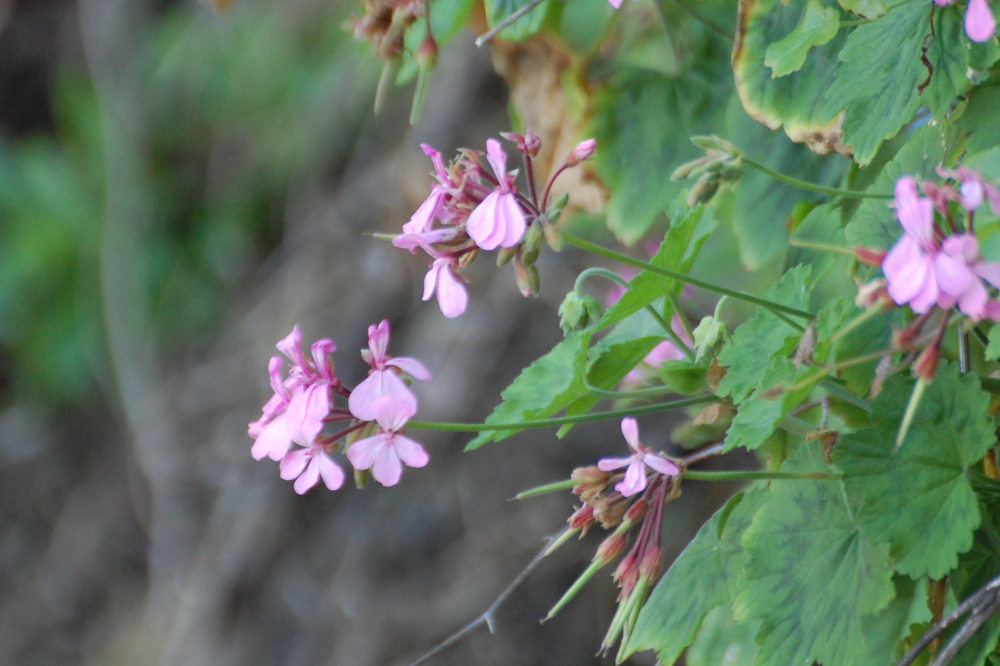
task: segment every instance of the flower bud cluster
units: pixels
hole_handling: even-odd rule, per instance
[[[486,156],[490,171],[480,164],[481,153],[464,149],[446,166],[440,152],[425,143],[420,146],[433,162],[436,182],[428,196],[393,240],[394,245],[414,253],[419,248],[433,259],[424,282],[423,301],[435,296],[442,311],[447,318],[459,317],[468,307],[468,297],[461,271],[482,251],[497,251],[497,265],[513,263],[518,287],[524,296],[538,294],[540,278],[535,265],[544,240],[554,247],[558,242],[553,225],[566,201],[562,199],[549,206],[552,181],[565,169],[578,164],[593,154],[595,143],[592,139],[582,142],[550,177],[541,198],[537,198],[532,169],[532,159],[541,147],[540,139],[529,130],[526,134],[504,133],[502,137],[514,143],[524,159],[528,189],[525,195],[516,185],[517,171],[507,171],[507,154],[497,139],[487,139]]]
[[[356,470],[370,470],[375,479],[385,486],[395,485],[400,480],[403,465],[423,468],[430,458],[420,444],[402,435],[403,426],[417,413],[418,402],[400,375],[404,374],[422,381],[431,380],[430,372],[417,359],[388,356],[387,349],[390,334],[388,320],[368,328],[369,347],[361,354],[372,368],[367,378],[351,392],[336,376],[330,355],[337,349],[330,339],[322,339],[312,344],[310,359],[301,350],[302,335],[297,325],[276,347],[292,364],[286,376],[282,376],[282,356],[273,356],[268,364],[273,394],[263,408],[261,417],[248,425],[248,435],[255,440],[250,454],[256,459],[270,458],[279,462],[280,476],[286,480],[295,480],[294,489],[299,494],[305,493],[322,479],[328,489],[335,490],[343,486],[345,475],[342,467],[330,457],[330,452],[346,446],[346,457]],[[335,433],[323,435],[324,427],[340,422],[347,427]],[[347,401],[346,407],[336,405],[337,397]],[[371,436],[356,439],[365,432]]]
[[[714,136],[696,136],[691,138],[695,144],[707,152],[703,157],[684,163],[671,174],[671,180],[675,181],[696,178],[696,183],[692,187],[687,201],[688,205],[709,203],[723,184],[737,181],[742,176],[742,167],[740,153],[732,144]]]

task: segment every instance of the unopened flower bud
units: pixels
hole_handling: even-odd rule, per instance
[[[536,222],[530,225],[521,240],[521,261],[526,266],[531,266],[537,261],[543,242],[544,237],[541,223]]]
[[[720,181],[717,177],[710,175],[706,175],[697,181],[692,189],[686,203],[690,206],[697,204],[706,204],[710,202],[719,189]]]
[[[636,523],[644,517],[649,507],[648,501],[641,499],[633,503],[625,514],[625,519],[633,523]]]
[[[698,325],[693,331],[693,335],[694,349],[696,353],[696,360],[700,360],[708,356],[714,350],[716,346],[724,341],[728,334],[727,326],[723,321],[713,316],[706,316],[700,321]]]
[[[710,161],[710,158],[704,156],[685,163],[676,168],[670,175],[670,180],[673,181],[685,180],[693,176],[700,176],[704,173],[706,163]]]
[[[592,504],[605,493],[611,477],[611,473],[600,470],[597,466],[593,465],[574,469],[571,475],[572,480],[578,483],[572,487],[572,492],[577,495],[587,504]]]
[[[585,329],[601,317],[601,308],[598,302],[591,296],[580,294],[574,290],[568,293],[558,310],[560,321],[560,326],[565,334]]]
[[[714,135],[700,135],[691,137],[691,141],[697,146],[705,150],[712,150],[736,157],[740,155],[740,151],[731,143]]]
[[[581,538],[589,528],[595,521],[593,505],[585,504],[575,510],[567,521],[571,528],[581,530]]]
[[[536,266],[526,266],[516,263],[515,268],[517,285],[522,295],[526,297],[539,294],[540,289],[540,278]]]
[[[720,180],[724,182],[729,182],[737,180],[742,177],[743,170],[740,161],[736,159],[736,161],[727,162],[723,169],[719,173]]]
[[[590,157],[594,154],[596,147],[596,140],[592,137],[579,143],[574,149],[566,163],[567,167],[572,167],[577,165]]]
[[[599,546],[593,559],[603,562],[608,562],[615,558],[623,552],[627,544],[627,539],[625,534],[612,534],[603,541]]]
[[[652,577],[656,575],[660,566],[662,559],[662,549],[656,544],[649,544],[642,554],[639,564],[639,572],[641,576],[648,577]]]
[[[474,249],[469,251],[465,252],[459,256],[457,263],[459,268],[461,268],[470,265],[474,259],[478,256],[479,251],[478,249]]]
[[[438,46],[432,36],[429,33],[420,44],[416,52],[416,60],[419,67],[431,67],[436,63],[438,55]]]
[[[614,498],[604,497],[596,501],[594,505],[594,518],[606,529],[610,529],[620,524],[625,510],[625,506],[620,496],[615,496]]]
[[[496,264],[499,268],[506,265],[515,257],[515,247],[506,248],[502,247],[497,250]]]
[[[935,376],[940,356],[940,348],[938,344],[931,344],[923,350],[914,363],[912,369],[914,376],[921,378],[927,381],[932,381]]]
[[[880,267],[887,253],[885,250],[874,248],[869,248],[861,246],[857,246],[854,251],[856,259],[862,264],[873,267]]]

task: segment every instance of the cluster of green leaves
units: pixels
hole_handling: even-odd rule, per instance
[[[1000,96],[995,65],[1000,55],[997,38],[975,45],[964,34],[961,6],[940,7],[929,0],[740,0],[737,12],[729,2],[653,2],[610,12],[605,2],[545,3],[511,40],[541,32],[577,53],[576,71],[564,84],[578,87],[589,129],[598,141],[595,169],[608,187],[607,227],[619,240],[631,245],[667,222],[661,248],[619,301],[585,329],[573,332],[515,379],[487,423],[507,423],[590,411],[664,335],[662,323],[646,314],[650,306],[669,322],[682,285],[653,266],[740,287],[784,308],[756,307],[718,352],[664,365],[658,376],[664,390],[717,398],[733,409],[722,448],[756,451],[770,471],[827,474],[823,480],[777,480],[752,486],[735,496],[707,522],[660,580],[627,641],[626,652],[651,649],[667,664],[686,653],[687,664],[885,664],[894,662],[935,620],[927,604],[930,587],[944,586],[946,611],[1000,571],[996,481],[983,475],[980,462],[998,442],[985,376],[1000,356],[1000,326],[989,332],[989,347],[974,347],[960,373],[956,343],[946,342],[937,375],[909,416],[914,383],[908,371],[885,377],[886,366],[905,369],[906,355],[892,348],[893,331],[910,322],[904,309],[867,315],[853,302],[858,282],[880,276],[847,259],[805,248],[815,244],[889,249],[902,232],[885,199],[901,175],[934,180],[937,166],[970,165],[992,180],[1000,180],[1000,133],[993,118]],[[740,181],[717,192],[706,205],[681,204],[691,193],[669,175],[700,152],[686,140],[695,134],[721,135],[759,163],[804,181],[874,195],[863,199],[802,189],[745,166]],[[982,664],[993,655],[1000,635],[1000,620],[994,618],[963,648],[954,664]],[[982,256],[1000,261],[1000,222],[984,208],[975,214]],[[469,448],[508,437],[506,432],[481,432]],[[500,20],[499,3],[487,3],[490,25]],[[720,383],[710,386],[711,367],[727,369]],[[903,445],[895,446],[903,419],[911,419]],[[733,268],[737,256],[748,275]]]

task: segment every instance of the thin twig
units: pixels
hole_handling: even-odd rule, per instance
[[[485,624],[491,633],[495,633],[493,621],[493,615],[500,606],[539,564],[546,555],[550,547],[566,535],[572,529],[567,526],[557,534],[549,538],[544,546],[527,565],[486,609],[483,613],[449,636],[410,664],[410,666],[418,666],[448,647],[470,632],[481,624]]]
[[[910,666],[928,645],[966,614],[971,612],[969,619],[958,631],[938,657],[932,662],[931,666],[943,666],[948,663],[989,617],[1000,608],[1000,575],[990,581],[958,605],[954,611],[934,624],[895,666]]]
[[[490,30],[477,38],[475,41],[475,46],[480,47],[495,36],[504,29],[514,23],[532,10],[545,0],[533,0],[528,4],[522,7],[513,13]]]

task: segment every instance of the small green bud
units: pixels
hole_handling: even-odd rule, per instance
[[[712,316],[706,316],[700,321],[698,325],[693,331],[694,349],[696,353],[696,360],[700,361],[711,354],[717,346],[723,342],[728,335],[728,331],[726,323]]]
[[[703,204],[709,203],[719,189],[720,181],[717,177],[707,175],[699,179],[691,190],[687,201],[688,205]]]
[[[506,265],[515,257],[515,251],[514,247],[506,248],[501,247],[497,253],[496,264],[499,268]]]
[[[562,211],[568,203],[569,199],[569,193],[564,192],[554,200],[547,211],[545,211],[546,216],[551,223],[557,222],[560,216]]]
[[[535,266],[525,266],[522,264],[515,264],[517,285],[521,293],[525,297],[538,294],[540,289],[540,279],[539,274]]]
[[[584,329],[601,317],[601,307],[593,297],[581,294],[574,290],[569,292],[558,309],[560,320],[560,325],[565,335]]]
[[[692,143],[705,150],[713,150],[733,156],[737,156],[741,153],[733,144],[715,135],[698,135],[691,137]]]
[[[535,263],[539,255],[543,241],[543,232],[541,222],[536,219],[528,228],[523,237],[521,243],[521,262],[526,266],[530,266]]]

